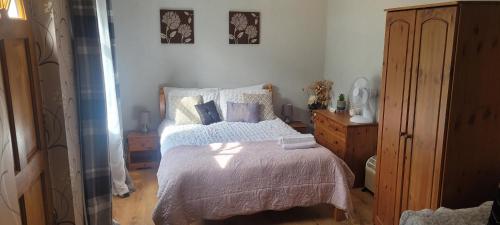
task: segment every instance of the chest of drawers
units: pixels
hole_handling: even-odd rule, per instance
[[[376,154],[377,142],[377,135],[378,129],[376,123],[364,124],[358,124],[350,122],[350,116],[346,113],[333,113],[327,110],[317,110],[313,112],[314,134],[317,142],[321,145],[327,148],[347,163],[349,167],[354,173],[356,177],[354,187],[362,187],[364,182],[364,170],[366,161],[372,156]]]

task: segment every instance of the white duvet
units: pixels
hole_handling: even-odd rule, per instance
[[[277,140],[282,136],[295,134],[299,134],[280,119],[262,121],[258,123],[228,122],[224,121],[208,125],[195,124],[185,125],[177,125],[172,121],[167,120],[162,123],[159,128],[161,136],[161,152],[163,156],[166,151],[174,147],[186,145],[205,145],[213,143],[242,142],[259,141]]]

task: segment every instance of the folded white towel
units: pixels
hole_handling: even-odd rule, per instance
[[[279,143],[283,145],[286,144],[295,144],[302,143],[315,142],[315,139],[313,135],[311,134],[297,134],[295,135],[291,135],[283,136],[279,139]]]
[[[284,150],[301,149],[314,148],[318,146],[318,145],[315,141],[312,141],[308,142],[299,143],[289,144],[282,144],[282,148],[286,149]]]
[[[282,147],[283,148],[288,150],[291,149],[300,149],[313,148],[318,146],[313,135],[311,134],[298,134],[294,135],[291,135],[283,136],[279,139],[279,143]]]

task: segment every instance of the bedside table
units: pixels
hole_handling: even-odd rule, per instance
[[[308,128],[306,124],[300,121],[293,121],[288,124],[290,126],[297,131],[304,134],[307,133],[308,133]]]
[[[133,131],[127,134],[128,164],[128,168],[131,170],[142,168],[157,168],[159,164],[160,155],[159,146],[159,137],[157,133],[153,132],[145,133]]]

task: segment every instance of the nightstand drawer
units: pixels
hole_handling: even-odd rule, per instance
[[[148,133],[136,132],[129,132],[127,136],[128,160],[128,165],[129,169],[136,169],[150,167],[157,167],[160,158],[159,147],[159,137],[156,132],[153,131]]]
[[[129,141],[128,146],[129,151],[140,151],[155,150],[157,147],[157,143],[153,140],[151,141]]]
[[[131,142],[155,142],[158,138],[155,136],[135,136],[133,137],[128,137],[128,141]]]
[[[329,130],[332,134],[337,136],[340,137],[345,140],[346,135],[346,128],[340,124],[337,123],[321,115],[316,115],[315,118],[315,124],[316,128],[321,128]]]

